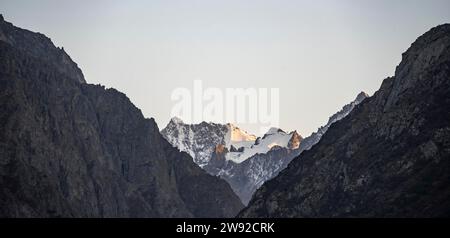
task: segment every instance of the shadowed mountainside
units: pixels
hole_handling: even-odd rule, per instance
[[[358,106],[345,118],[333,124],[318,143],[295,159],[279,175],[262,186],[255,194],[247,207],[238,216],[243,217],[429,217],[450,216],[450,24],[445,24],[434,28],[417,39],[403,55],[400,65],[396,69],[395,76],[385,79],[377,92]]]
[[[232,217],[244,206],[226,182],[208,174],[192,162],[192,157],[173,148],[160,134],[154,119],[145,119],[139,109],[135,107],[125,95],[113,89],[106,89],[102,86],[86,84],[82,72],[64,51],[55,47],[51,41],[43,35],[15,27],[1,18],[0,27],[0,217]]]

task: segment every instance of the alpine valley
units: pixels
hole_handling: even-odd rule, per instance
[[[260,138],[231,123],[223,124],[208,122],[189,124],[173,117],[161,131],[153,118],[146,118],[127,96],[115,89],[88,83],[79,67],[62,48],[56,47],[49,38],[42,34],[19,28],[0,17],[0,217],[131,217],[200,218],[249,217],[253,218],[282,217],[450,217],[450,24],[437,26],[418,38],[403,55],[394,76],[386,78],[373,96],[355,92],[356,98],[329,118],[328,122],[309,136],[303,137],[296,131],[287,132],[279,128],[271,128]],[[180,232],[200,232],[207,235],[211,225],[180,223]]]

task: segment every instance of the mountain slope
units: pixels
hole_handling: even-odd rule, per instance
[[[133,105],[125,95],[113,89],[106,89],[101,86],[86,84],[81,71],[64,51],[53,46],[52,42],[45,36],[15,27],[1,18],[0,27],[0,217],[232,217],[242,208],[242,204],[226,182],[208,174],[196,165],[188,154],[178,152],[161,136],[154,120],[144,118],[140,110]]]
[[[394,77],[385,79],[377,92],[354,109],[347,117],[332,125],[317,145],[302,153],[301,160],[296,159],[274,179],[264,184],[255,194],[248,207],[240,213],[240,217],[433,217],[450,215],[450,25],[446,24],[434,28],[416,40],[404,54]]]
[[[260,145],[270,145],[276,142],[281,146],[274,146],[266,152],[259,153],[255,153],[241,163],[236,163],[232,160],[222,162],[221,157],[214,154],[210,163],[203,168],[211,174],[217,174],[228,182],[244,204],[248,204],[254,193],[263,183],[273,178],[281,171],[286,168],[291,161],[305,150],[309,149],[318,142],[331,125],[336,122],[347,116],[355,106],[362,102],[368,96],[362,91],[355,100],[344,106],[341,110],[330,117],[327,124],[323,126],[306,138],[303,138],[294,131],[288,134],[278,130],[271,129],[261,141]],[[229,153],[225,151],[223,156],[226,157]],[[290,138],[287,142],[286,135]]]
[[[300,145],[300,149],[301,151],[305,150],[309,150],[311,147],[319,142],[321,138],[326,132],[332,124],[344,118],[353,110],[355,106],[359,104],[364,100],[370,96],[364,92],[360,92],[355,99],[355,100],[346,105],[338,112],[332,115],[329,119],[326,125],[320,127],[317,131],[313,133],[309,136],[303,139],[301,144]]]
[[[228,182],[244,204],[248,204],[254,192],[266,181],[276,176],[281,170],[285,168],[290,161],[301,152],[297,149],[292,149],[280,147],[276,147],[266,153],[256,154],[241,163],[236,163],[230,160],[226,161],[224,152],[220,153],[218,150],[213,154],[211,163],[203,168],[211,174],[216,174]]]

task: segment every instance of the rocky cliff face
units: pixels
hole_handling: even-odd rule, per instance
[[[203,167],[208,163],[211,158],[211,155],[214,151],[216,145],[222,144],[224,145],[229,143],[230,138],[230,124],[226,125],[214,123],[209,123],[203,122],[199,124],[187,124],[178,118],[172,118],[166,127],[161,132],[165,139],[180,150],[190,154],[193,158],[195,163],[202,167]]]
[[[86,84],[81,71],[64,51],[53,46],[52,42],[45,36],[15,27],[1,18],[0,26],[0,217],[232,217],[242,208],[242,204],[226,182],[208,174],[192,162],[192,157],[173,148],[161,135],[154,119],[144,119],[140,110],[133,105],[125,95],[113,89],[106,89],[101,86]]]
[[[379,91],[359,105],[345,118],[331,126],[317,145],[299,155],[301,159],[294,159],[280,175],[265,184],[257,191],[248,207],[239,214],[243,217],[433,217],[450,216],[450,24],[445,24],[432,29],[417,39],[403,55],[402,61],[396,70],[395,76],[384,80]]]

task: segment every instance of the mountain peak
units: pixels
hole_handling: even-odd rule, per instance
[[[171,118],[170,122],[176,124],[184,124],[183,120],[178,117],[175,116]]]
[[[5,43],[12,47],[17,54],[20,53],[25,54],[27,57],[38,58],[44,63],[54,66],[56,70],[79,83],[86,83],[84,76],[81,70],[78,66],[63,49],[56,47],[51,40],[51,39],[43,34],[19,28],[15,26],[11,23],[4,20],[3,15],[0,18],[0,41]]]
[[[226,124],[230,127],[231,139],[232,142],[241,142],[250,141],[254,141],[256,140],[256,136],[252,134],[251,134],[244,130],[230,123]]]
[[[358,104],[364,100],[365,99],[369,97],[369,95],[363,91],[361,91],[357,96],[355,100],[354,101],[358,103]]]
[[[265,135],[269,135],[278,133],[280,132],[285,133],[282,129],[274,127],[271,127],[265,134]]]
[[[290,149],[295,149],[299,148],[302,139],[303,139],[300,134],[298,134],[296,130],[290,133],[291,136],[292,134],[291,138],[288,143],[287,147]]]
[[[447,53],[447,48],[450,44],[450,24],[444,24],[435,27],[425,33],[416,40],[405,53],[402,54],[402,60],[395,70],[395,79],[385,107],[387,109],[396,104],[397,101],[405,95],[403,92],[420,84],[424,83],[423,71],[424,72],[435,66],[436,62],[440,61],[443,55]]]

